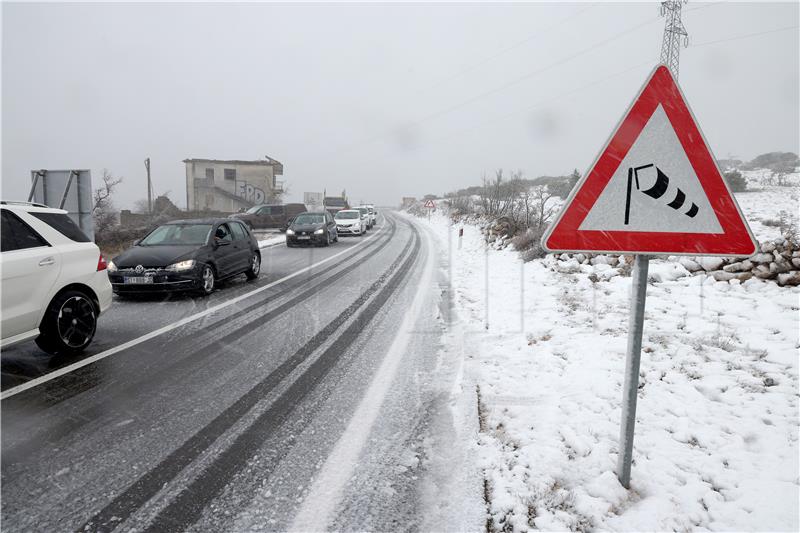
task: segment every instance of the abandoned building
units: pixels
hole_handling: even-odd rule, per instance
[[[279,201],[283,191],[283,182],[275,179],[283,174],[283,164],[267,156],[264,160],[247,161],[239,160],[185,159],[187,200],[187,211],[211,211],[227,213],[233,213],[259,204]]]

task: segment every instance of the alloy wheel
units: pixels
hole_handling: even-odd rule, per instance
[[[71,348],[79,348],[87,344],[92,338],[94,334],[96,326],[96,314],[94,306],[87,298],[79,296],[73,296],[66,300],[61,306],[56,323],[59,336],[63,343]]]
[[[202,277],[203,287],[204,292],[209,293],[213,292],[214,284],[214,275],[212,269],[208,266],[206,266],[203,271]]]

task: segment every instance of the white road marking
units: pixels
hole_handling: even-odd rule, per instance
[[[378,235],[385,227],[385,223],[375,233],[361,240],[355,245],[286,276],[268,284],[200,312],[189,316],[119,345],[44,375],[3,391],[0,395],[0,400],[3,400],[69,373],[149,340],[199,319],[219,311],[304,273],[318,266],[356,249]]]
[[[431,292],[434,255],[430,239],[426,237],[427,259],[411,305],[406,313],[397,334],[375,375],[372,382],[358,406],[345,430],[314,480],[300,508],[288,530],[294,532],[327,531],[343,494],[343,490],[352,476],[359,457],[379,413],[381,406],[394,379],[398,368],[403,359],[410,340],[414,334],[415,324],[421,313],[426,298]]]

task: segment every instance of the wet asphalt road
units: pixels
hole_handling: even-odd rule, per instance
[[[95,343],[87,355],[96,354],[163,326],[248,293],[341,252],[339,256],[208,315],[3,400],[2,405],[2,515],[4,531],[203,531],[282,530],[288,528],[314,477],[345,428],[388,349],[415,290],[426,252],[421,231],[405,220],[389,214],[367,238],[348,237],[327,249],[264,248],[263,271],[258,281],[232,280],[207,299],[180,296],[116,301],[101,319]],[[425,316],[383,408],[370,441],[382,444],[368,447],[362,454],[363,467],[354,475],[330,523],[338,529],[415,529],[420,515],[419,482],[420,447],[440,406],[433,377],[434,353],[441,332],[433,306],[431,317]],[[76,361],[45,357],[30,343],[2,353],[3,391]]]

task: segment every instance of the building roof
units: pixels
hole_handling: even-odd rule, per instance
[[[266,159],[254,160],[223,160],[199,158],[189,158],[182,161],[185,163],[206,163],[221,164],[244,165],[251,165],[270,166],[274,167],[274,171],[275,175],[283,175],[283,164],[280,162],[265,155]]]

